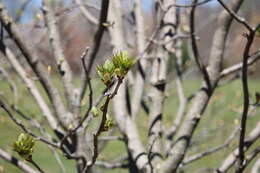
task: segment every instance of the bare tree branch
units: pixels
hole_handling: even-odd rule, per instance
[[[243,56],[242,75],[242,80],[243,92],[244,98],[243,96],[244,101],[243,106],[243,111],[241,120],[239,144],[239,159],[238,166],[236,170],[236,173],[242,173],[243,171],[243,163],[245,158],[244,153],[244,144],[246,129],[247,118],[248,114],[249,104],[249,92],[248,81],[247,77],[248,77],[247,71],[248,67],[248,60],[250,49],[253,43],[255,34],[255,31],[251,31],[247,37],[247,43],[245,47]]]
[[[216,169],[214,173],[225,173],[234,165],[236,160],[237,160],[239,152],[239,150],[237,147],[235,150],[230,153],[222,163],[220,167],[217,169]],[[249,134],[245,139],[244,142],[244,152],[248,150],[252,145],[253,144],[259,139],[260,135],[260,122],[258,122],[256,126]]]
[[[98,21],[87,9],[85,6],[81,5],[81,1],[79,0],[74,0],[74,2],[78,7],[79,5],[79,8],[83,16],[91,23],[95,25],[98,25],[99,22]]]
[[[81,79],[80,77],[81,81],[80,88],[78,89],[79,91],[79,95],[77,103],[79,107],[81,103],[86,91],[87,84],[89,80],[89,76],[86,65],[86,60],[84,59],[89,58],[88,52],[89,54],[89,47],[87,46],[84,50],[80,58],[82,62],[81,65],[82,63],[82,69],[83,69],[81,73]]]
[[[175,79],[178,96],[179,101],[179,105],[176,116],[172,125],[169,130],[166,131],[167,143],[169,144],[166,144],[166,151],[168,151],[170,149],[172,141],[173,138],[180,126],[184,118],[187,104],[187,99],[185,96],[183,85],[182,72],[182,54],[180,48],[181,41],[178,41],[176,46],[176,48],[177,46],[175,55],[176,57],[174,61],[175,61],[176,77],[176,79]]]
[[[221,73],[220,78],[222,78],[228,75],[238,71],[242,69],[242,62],[231,66],[227,68],[222,70]],[[258,51],[258,52],[248,58],[248,63],[247,61],[248,66],[252,65],[253,64],[260,59],[260,51]]]
[[[210,81],[208,72],[204,65],[201,61],[201,59],[197,45],[195,35],[195,15],[196,7],[198,6],[194,6],[191,8],[190,17],[190,23],[191,41],[191,45],[193,52],[194,58],[197,65],[197,66],[203,75],[205,81],[209,90],[211,90],[211,83]],[[193,3],[193,4],[197,4],[198,0],[194,0]]]
[[[81,59],[84,71],[83,73],[85,73],[85,79],[89,87],[89,105],[87,110],[83,118],[82,117],[78,123],[79,124],[75,124],[76,128],[75,126],[72,130],[71,128],[69,132],[66,136],[65,135],[61,141],[60,146],[62,149],[63,143],[64,145],[67,139],[68,138],[75,134],[80,127],[82,127],[82,126],[85,121],[89,116],[90,112],[92,108],[93,102],[93,92],[91,83],[90,79],[88,75],[85,59],[85,54],[84,52],[82,57],[81,55]],[[80,89],[82,89],[81,91],[83,92],[83,87],[85,88],[85,86],[84,86]],[[78,104],[80,105],[80,101]],[[85,83],[86,82],[82,81],[83,82]],[[79,96],[78,100],[80,98]],[[78,108],[80,108],[79,105]],[[87,50],[88,52],[88,49]]]
[[[136,73],[134,86],[133,84],[133,94],[131,102],[131,114],[135,119],[139,111],[140,107],[141,100],[143,95],[144,86],[145,74],[144,70],[146,66],[146,59],[145,61],[142,57],[137,63],[138,67],[138,71]],[[134,12],[136,19],[136,37],[137,43],[138,53],[142,53],[140,52],[144,51],[145,41],[145,37],[144,20],[143,13],[142,15],[141,3],[139,0],[135,0],[134,8]]]
[[[95,32],[94,41],[93,39],[94,44],[91,52],[90,53],[90,59],[87,66],[88,73],[90,73],[95,59],[97,54],[100,47],[100,46],[104,31],[105,31],[106,27],[104,24],[105,23],[107,23],[107,19],[108,13],[109,4],[110,0],[102,0],[101,9],[100,15],[98,28],[96,34]]]
[[[246,22],[246,20],[236,14],[237,13],[232,10],[233,9],[228,8],[228,7],[222,0],[218,0],[218,1],[222,6],[234,19],[235,20],[240,23],[243,24],[251,33],[254,29]]]
[[[17,126],[30,135],[43,142],[48,146],[60,167],[62,172],[67,172],[59,156],[58,149],[68,159],[74,161],[78,173],[89,173],[96,172],[95,168],[108,169],[126,168],[130,173],[168,173],[185,172],[188,164],[192,163],[231,146],[237,133],[241,129],[239,144],[234,151],[229,152],[216,173],[224,173],[237,163],[237,173],[242,173],[252,160],[259,155],[259,147],[252,146],[260,137],[260,121],[246,137],[246,124],[251,114],[256,116],[260,102],[260,94],[255,90],[255,98],[250,101],[247,78],[251,73],[247,73],[249,66],[260,60],[260,50],[250,53],[250,48],[253,43],[254,35],[258,36],[260,25],[254,28],[244,19],[237,14],[244,0],[230,0],[227,6],[223,0],[218,0],[223,11],[209,9],[207,6],[197,15],[199,6],[212,2],[209,0],[192,0],[190,4],[178,4],[178,0],[154,0],[153,5],[154,9],[149,8],[151,13],[143,13],[142,2],[138,0],[111,1],[107,0],[90,2],[99,5],[90,5],[82,0],[74,0],[67,3],[60,9],[54,11],[55,7],[63,2],[51,2],[43,0],[42,7],[43,16],[36,14],[35,23],[18,26],[9,16],[2,3],[0,3],[0,50],[15,72],[9,70],[10,74],[5,72],[6,66],[0,62],[4,78],[1,94],[5,99],[0,99],[0,107]],[[233,132],[226,126],[226,119],[217,117],[215,109],[222,108],[226,100],[217,98],[222,97],[222,85],[242,77],[244,92],[244,109],[240,127],[238,118],[233,121],[236,125]],[[115,51],[128,51],[131,55],[137,53],[136,68],[128,72],[129,68],[125,71],[118,67],[114,55],[111,65],[111,74],[105,70],[103,74],[98,70],[100,76],[106,87],[100,94],[96,93],[100,88],[99,84],[91,74],[94,70],[95,61],[99,54],[107,54],[111,48]],[[226,44],[228,39],[232,21],[238,22],[249,33],[245,36],[248,40],[243,53],[243,61],[223,69],[224,55],[227,48]],[[36,104],[40,109],[33,113],[42,115],[49,122],[43,124],[25,113],[17,106],[21,104],[8,105],[10,92],[5,92],[6,86],[15,86],[11,80],[18,74],[22,81],[23,88],[18,88],[23,96],[24,86],[29,90],[29,99],[34,99]],[[63,52],[63,42],[84,44],[81,35],[84,30],[95,29],[91,42],[92,48],[86,47],[80,56],[81,64],[81,76],[74,74],[68,60],[64,56],[76,53],[73,47]],[[199,38],[199,30],[214,22],[212,19],[216,20],[214,27],[214,35],[210,50],[205,51],[210,54],[207,59],[202,57],[198,46],[199,42],[210,37],[204,35]],[[102,151],[114,143],[124,144],[123,159],[117,160],[110,160],[99,158]],[[37,34],[35,28],[48,31],[46,35],[39,35],[40,43],[35,47],[22,35],[27,34]],[[60,74],[61,84],[56,86],[52,81],[56,80],[50,76],[50,69],[44,63],[51,61],[57,64],[51,75]],[[200,127],[200,120],[209,113],[215,118],[205,118],[206,123],[220,123],[221,127]],[[219,131],[225,130],[221,133],[231,132],[227,138],[220,137],[221,143],[211,147],[215,142],[210,141]],[[88,21],[89,27],[71,25],[71,19],[81,19],[80,14]],[[198,68],[201,73],[202,81],[200,88],[194,92],[193,77],[197,75]],[[227,107],[240,114],[243,110],[242,106],[232,103]],[[116,128],[103,135],[114,124],[109,114],[111,101],[113,110],[112,116],[116,122]],[[198,17],[210,12],[214,18],[210,17],[206,22],[200,22]],[[215,171],[207,166],[193,171],[198,173]],[[32,161],[30,162],[39,169],[32,173],[43,172],[39,166]],[[142,105],[147,115],[139,114]],[[48,57],[47,61],[40,58],[40,54]],[[63,33],[57,28],[67,26]],[[206,149],[201,151],[201,144],[205,144]],[[239,99],[241,93],[237,92],[235,97]],[[72,33],[71,37],[67,38],[67,32]],[[253,171],[258,171],[257,162]],[[185,96],[188,92],[192,92],[190,97]],[[128,73],[125,79],[120,75]],[[102,38],[108,33],[110,38]],[[200,133],[194,136],[196,129]],[[69,12],[74,17],[66,16]],[[52,51],[49,58],[49,47]],[[102,111],[101,116],[95,116]],[[0,158],[3,155],[0,148]],[[71,31],[81,32],[75,34]],[[14,98],[16,93],[11,93]],[[53,131],[57,136],[52,136]],[[108,76],[109,82],[105,82]],[[208,64],[204,63],[204,58]]]
[[[141,142],[139,134],[135,123],[132,117],[128,114],[126,105],[126,98],[125,100],[126,92],[126,84],[127,83],[123,82],[119,89],[118,94],[114,97],[113,102],[113,109],[115,116],[116,121],[120,130],[126,137],[127,141],[126,145],[130,154],[134,161],[134,163],[140,170],[149,171],[151,167],[147,166],[148,160],[142,143]],[[115,50],[125,50],[125,43],[123,39],[123,32],[122,13],[121,9],[122,9],[120,1],[111,1],[110,9],[109,14],[109,20],[116,22],[113,27],[109,27],[110,36],[111,38],[111,42]],[[122,109],[117,109],[120,107]]]
[[[210,91],[203,86],[200,91],[198,91],[194,97],[192,105],[189,110],[186,117],[187,117],[185,121],[181,127],[179,132],[177,135],[177,140],[174,146],[171,150],[170,155],[163,164],[161,168],[161,172],[166,173],[170,173],[176,171],[182,161],[184,157],[191,138],[195,129],[197,126],[212,94],[212,90]],[[213,40],[213,44],[210,57],[208,71],[212,89],[214,89],[214,87],[217,83],[220,74],[223,57],[224,50],[227,36],[232,21],[232,17],[223,10],[219,17],[218,23],[218,27],[215,33]],[[237,12],[243,0],[235,0],[230,3],[231,7],[230,8]]]
[[[22,18],[26,9],[32,0],[24,0],[26,1],[22,2],[21,7],[16,11],[16,15],[14,20],[16,23],[21,21]]]
[[[252,167],[251,173],[258,173],[260,170],[260,158],[258,158],[258,159],[253,166],[253,169]]]
[[[28,42],[25,42],[26,39],[24,39],[16,25],[14,24],[9,16],[2,3],[0,3],[0,20],[11,38],[12,38],[31,67],[39,79],[41,83],[48,95],[48,96],[53,104],[53,108],[55,109],[58,119],[65,129],[68,125],[72,117],[67,113],[63,104],[60,96],[58,91],[54,86],[49,78],[47,73],[43,65],[38,58],[38,57],[34,51],[32,51],[31,44],[30,46]]]
[[[14,68],[18,74],[22,79],[26,85],[36,101],[40,108],[43,113],[43,116],[47,118],[49,125],[50,123],[51,128],[59,130],[58,124],[47,104],[44,99],[41,95],[33,80],[29,77],[28,76],[25,70],[16,58],[12,51],[1,42],[0,41],[1,51],[3,52],[10,63]]]
[[[32,132],[26,127],[25,126],[20,120],[17,120],[11,112],[10,110],[5,103],[1,100],[0,101],[0,107],[6,112],[13,122],[19,126],[22,130],[32,136],[37,140],[39,140],[43,142],[56,148],[58,148],[58,145],[57,144],[52,142],[48,140],[43,137],[39,136],[36,135]]]
[[[62,83],[63,81],[65,91],[66,99],[69,105],[70,109],[70,111],[74,112],[76,108],[75,107],[73,93],[74,86],[72,84],[72,79],[73,75],[70,67],[63,52],[63,49],[61,45],[61,41],[57,26],[56,25],[57,22],[50,6],[50,1],[46,0],[42,0],[42,10],[44,15],[45,21],[46,27],[47,25],[49,41],[52,49],[53,55],[57,65],[58,69],[59,72],[62,78]]]
[[[4,151],[4,150],[0,148],[0,157],[5,160],[9,162],[22,170],[27,173],[39,173],[39,172],[35,170],[23,162],[12,156],[8,153]]]
[[[260,146],[259,146],[250,153],[246,156],[245,161],[243,164],[242,172],[243,172],[245,168],[249,165],[250,161],[251,163],[256,156],[257,158],[257,156],[260,152]]]
[[[151,84],[151,88],[149,94],[151,101],[151,107],[149,113],[149,129],[148,133],[149,139],[149,147],[151,148],[148,154],[153,156],[151,159],[152,168],[156,169],[160,168],[161,160],[163,156],[162,140],[162,128],[163,108],[165,97],[166,78],[167,72],[167,65],[170,53],[176,53],[174,49],[176,42],[167,42],[172,39],[174,35],[176,35],[178,27],[178,17],[176,8],[172,8],[165,13],[158,9],[157,14],[157,22],[166,24],[165,26],[160,28],[158,35],[158,40],[167,43],[167,44],[157,47],[155,55],[157,57],[153,60],[152,69],[150,82]],[[161,5],[163,8],[167,8],[176,1],[163,1]]]
[[[0,72],[8,82],[12,91],[14,96],[13,100],[13,104],[16,105],[17,105],[18,95],[18,93],[16,85],[14,81],[15,80],[12,80],[10,76],[9,76],[7,71],[2,67],[2,63],[0,67]],[[0,45],[1,47],[1,42]]]
[[[93,153],[91,162],[87,164],[86,168],[82,171],[84,172],[88,172],[88,171],[95,163],[97,159],[99,153],[98,150],[99,149],[98,144],[98,138],[101,134],[102,132],[106,131],[105,127],[105,124],[107,120],[107,115],[109,103],[113,97],[117,94],[119,88],[123,81],[120,79],[118,79],[117,84],[113,92],[109,95],[107,97],[102,109],[103,114],[102,115],[101,121],[97,130],[93,135]]]
[[[126,163],[118,163],[120,162],[116,163],[112,163],[101,161],[96,161],[96,166],[98,166],[108,169],[123,168],[127,168],[130,166]]]
[[[189,5],[185,5],[175,4],[177,3],[171,4],[167,9],[163,9],[166,11],[171,10],[169,9],[174,7],[183,8],[189,8],[197,6],[203,5],[213,0],[203,0],[203,1],[195,3],[193,3]]]
[[[12,106],[12,109],[19,115],[26,120],[30,122],[31,125],[39,130],[43,137],[44,137],[50,141],[52,140],[52,137],[51,136],[44,128],[39,122],[34,119],[31,118],[26,115],[20,110],[15,106]],[[63,173],[67,173],[66,172],[64,165],[61,160],[59,156],[59,155],[56,150],[58,149],[53,147],[54,146],[48,145],[47,145],[49,149],[50,149],[54,156]]]
[[[198,154],[193,155],[186,159],[182,162],[182,166],[184,166],[195,161],[204,157],[208,155],[212,154],[229,146],[229,145],[232,141],[237,133],[238,133],[239,129],[240,128],[236,128],[227,139],[224,143],[219,146],[215,147]]]

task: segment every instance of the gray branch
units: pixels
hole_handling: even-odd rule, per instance
[[[204,111],[208,104],[211,95],[213,91],[208,89],[204,84],[202,88],[195,94],[192,105],[187,114],[184,122],[180,128],[180,130],[177,136],[177,140],[175,144],[170,153],[170,155],[167,159],[162,165],[161,172],[168,173],[175,172],[179,166],[183,159],[185,155],[194,131],[196,128],[204,112]],[[229,14],[224,11],[222,11],[218,19],[218,26],[216,31],[214,35],[211,53],[209,61],[209,65],[207,69],[211,85],[211,89],[214,89],[218,81],[220,74],[223,59],[224,51],[226,40],[233,18]],[[243,0],[233,0],[230,4],[230,8],[234,10],[234,11],[238,11]]]
[[[27,173],[39,173],[39,172],[35,170],[25,163],[12,156],[11,155],[0,148],[0,157],[5,160],[14,165],[20,169]]]

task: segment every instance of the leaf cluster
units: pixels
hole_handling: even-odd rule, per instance
[[[112,58],[112,61],[108,60],[106,60],[104,64],[97,67],[97,72],[101,79],[104,83],[106,86],[110,85],[112,81],[115,76],[119,79],[122,80],[125,76],[129,70],[134,64],[135,63],[134,59],[129,57],[128,53],[126,51],[122,51],[122,52],[115,53]]]
[[[18,137],[18,138],[13,144],[13,150],[19,154],[22,158],[26,160],[30,160],[34,151],[35,141],[35,139],[27,134],[21,133]]]
[[[115,125],[115,124],[113,120],[114,119],[108,118],[105,123],[103,128],[102,131],[107,131],[114,127]]]

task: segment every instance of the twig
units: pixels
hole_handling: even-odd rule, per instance
[[[194,36],[195,30],[195,15],[196,7],[198,6],[194,6],[191,8],[190,17],[190,24],[191,40],[191,44],[194,56],[195,61],[199,69],[203,75],[205,81],[209,90],[210,92],[212,88],[208,72],[202,62],[201,64],[201,59],[197,45],[195,35]],[[198,0],[193,0],[193,4],[197,4]]]
[[[115,81],[113,82],[103,90],[101,95],[97,98],[95,102],[93,103],[91,108],[93,107],[97,107],[102,101],[105,97],[111,94],[112,93],[107,92],[110,91],[108,90],[112,88],[115,82]],[[89,115],[88,115],[84,122],[83,127],[84,129],[88,129],[87,128],[90,122],[93,118],[93,114],[91,112],[87,113],[89,111],[87,111],[85,115],[87,114],[91,114]]]
[[[227,12],[238,22],[242,24],[251,32],[255,31],[254,30],[246,21],[246,20],[236,14],[234,11],[227,7],[227,6],[222,0],[218,0],[218,1]]]
[[[21,20],[26,9],[27,6],[28,8],[28,6],[32,0],[27,0],[23,2],[22,3],[20,9],[19,8],[16,12],[16,15],[14,20],[16,23],[21,21]]]
[[[251,161],[253,161],[253,160],[260,152],[260,146],[259,146],[251,152],[245,159],[245,161],[243,165],[242,171],[244,171],[244,169],[248,166]]]
[[[260,157],[259,157],[254,164],[251,170],[251,173],[259,173],[260,171]]]
[[[36,162],[31,158],[32,159],[28,160],[32,165],[36,167],[39,172],[44,173],[44,172]]]
[[[204,0],[200,2],[193,3],[189,5],[174,4],[170,5],[167,9],[164,9],[164,11],[167,11],[171,8],[176,7],[181,8],[185,8],[196,7],[207,3],[213,0]]]
[[[229,146],[229,145],[232,141],[238,132],[239,130],[239,128],[236,128],[227,139],[224,144],[221,144],[221,145],[210,149],[206,151],[192,156],[186,159],[182,162],[182,166],[184,166],[193,162],[204,157],[214,153]]]
[[[245,158],[244,153],[244,144],[246,129],[246,125],[248,113],[249,105],[249,96],[248,79],[247,69],[248,71],[248,60],[250,49],[253,43],[255,34],[255,31],[251,31],[247,37],[247,43],[244,50],[243,56],[242,75],[242,82],[244,98],[243,111],[241,121],[241,125],[240,127],[241,129],[239,141],[239,156],[238,168],[236,169],[236,173],[242,173],[243,171],[243,163]]]
[[[54,117],[51,111],[43,97],[41,95],[34,81],[29,77],[28,76],[25,70],[21,64],[17,59],[14,54],[4,43],[0,41],[0,45],[2,49],[3,50],[1,50],[8,60],[9,62],[24,82],[27,87],[35,100],[39,106],[41,111],[42,111],[44,117],[46,117],[51,128],[55,129],[54,130],[59,128],[57,120]]]
[[[146,68],[147,64],[147,60],[146,60],[143,55],[142,59],[141,59],[137,62],[138,70],[135,74],[135,81],[133,84],[132,93],[133,93],[132,97],[127,100],[129,100],[131,116],[135,119],[140,109],[141,102],[144,91],[145,74],[144,69]],[[141,1],[139,0],[134,0],[134,7],[133,12],[135,16],[136,26],[136,39],[137,49],[138,53],[140,53],[144,50],[145,46],[145,34],[144,19],[143,12],[141,6]]]
[[[0,148],[0,157],[14,165],[22,170],[27,173],[39,173],[39,172],[35,170],[25,163],[12,156],[11,155]]]
[[[151,39],[150,40],[148,39],[149,41],[159,46],[163,46],[175,41],[181,39],[179,40],[183,39],[187,39],[191,38],[192,35],[194,35],[195,40],[198,40],[198,37],[195,36],[195,34],[189,34],[191,35],[187,34],[177,34],[175,35],[168,40],[167,41],[163,41],[161,42],[154,39],[149,38]]]
[[[103,112],[102,119],[100,123],[99,127],[96,133],[94,134],[93,135],[93,154],[91,164],[88,164],[86,168],[86,172],[88,172],[88,171],[95,163],[98,156],[98,137],[101,133],[102,132],[104,131],[104,127],[107,119],[106,115],[107,113],[108,107],[110,100],[110,99],[111,98],[107,97],[106,101],[103,107]]]
[[[56,143],[54,143],[48,140],[43,137],[39,136],[36,135],[27,128],[25,126],[21,121],[16,119],[9,109],[1,99],[0,101],[0,107],[6,112],[13,122],[17,125],[25,132],[32,136],[36,139],[41,141],[56,148],[60,148],[59,147]]]
[[[13,92],[13,97],[14,95],[13,100],[13,104],[16,105],[17,105],[18,95],[18,93],[16,85],[14,81],[15,80],[12,80],[10,76],[9,76],[7,71],[1,66],[0,67],[0,72],[7,81],[10,86],[11,91]]]
[[[43,0],[42,3],[42,9],[46,25],[48,30],[48,35],[49,41],[53,54],[56,63],[58,68],[59,73],[61,77],[65,92],[66,100],[69,106],[70,110],[74,113],[73,111],[75,110],[73,102],[74,101],[73,92],[74,87],[72,83],[72,77],[73,75],[70,67],[63,52],[63,49],[61,45],[61,41],[57,26],[56,27],[57,22],[53,13],[50,2],[47,1],[49,0]]]
[[[108,169],[123,168],[128,168],[129,166],[129,164],[127,163],[119,163],[121,162],[111,163],[103,161],[96,161],[95,165],[101,167]]]
[[[181,42],[180,41],[175,44],[179,44],[178,47],[177,49],[176,47],[175,60],[174,58],[176,73],[176,79],[175,79],[178,97],[179,101],[179,105],[177,113],[173,123],[171,127],[167,132],[166,130],[166,136],[168,141],[166,145],[166,150],[167,152],[170,148],[169,147],[171,146],[171,142],[173,138],[180,126],[183,119],[185,115],[185,111],[187,104],[187,98],[185,97],[183,85],[182,77],[182,70],[183,72],[182,66],[183,62],[182,61],[182,54],[180,46]]]
[[[170,154],[166,160],[162,163],[160,172],[167,173],[172,172],[176,172],[182,161],[186,153],[190,143],[190,141],[199,122],[208,104],[212,94],[214,90],[215,85],[217,85],[221,67],[223,59],[223,55],[225,48],[226,39],[232,22],[232,17],[224,11],[222,11],[218,18],[218,26],[214,35],[211,52],[209,60],[209,69],[210,81],[212,85],[212,91],[208,92],[207,88],[203,85],[201,89],[195,94],[192,105],[190,106],[186,116],[186,121],[182,123],[181,129],[176,137],[176,141],[170,152]],[[241,2],[239,2],[243,0],[237,0],[233,1],[229,1],[232,3],[230,5],[233,10],[236,11],[240,8]]]
[[[123,137],[115,136],[103,136],[105,137],[101,137],[100,136],[99,141],[124,141],[124,138]]]
[[[86,6],[82,5],[81,4],[80,0],[74,0],[73,2],[78,6],[81,12],[86,19],[91,23],[95,25],[98,25],[98,20],[87,10]]]
[[[61,141],[60,146],[61,149],[63,145],[67,139],[69,137],[75,133],[82,125],[89,115],[90,112],[92,108],[93,102],[93,92],[91,83],[88,72],[86,66],[85,60],[85,56],[82,56],[81,59],[83,66],[84,71],[86,74],[86,82],[88,83],[89,89],[89,106],[84,116],[79,122],[77,126],[73,129],[69,131],[69,132],[66,136],[65,135]]]
[[[99,11],[100,9],[100,8],[92,4],[86,3],[79,3],[81,4],[73,5],[72,6],[62,9],[55,13],[55,17],[56,15],[57,17],[62,15],[67,12],[71,12],[73,9],[78,8],[82,6],[86,7],[87,9],[87,7],[92,8]]]
[[[31,44],[29,42],[25,42],[26,39],[23,36],[20,32],[19,29],[11,19],[8,13],[3,4],[4,3],[0,3],[0,20],[2,23],[5,29],[11,38],[15,43],[28,63],[39,79],[40,82],[47,94],[52,104],[56,114],[60,122],[63,126],[65,129],[69,122],[69,121],[72,117],[67,113],[58,90],[54,86],[52,82],[48,76],[44,66],[42,62],[40,61],[39,60],[38,56],[32,48]]]
[[[81,104],[81,102],[85,94],[86,89],[89,78],[89,76],[86,66],[85,61],[86,63],[85,58],[88,57],[89,49],[88,45],[83,52],[80,58],[81,59],[82,69],[83,69],[81,73],[81,84],[79,90],[79,97],[78,104]]]
[[[235,162],[239,156],[239,149],[237,148],[231,152],[222,163],[220,167],[216,169],[217,170],[213,173],[226,173],[235,163]],[[251,130],[251,131],[247,137],[244,142],[244,152],[245,152],[259,139],[260,135],[260,121],[258,121],[258,122],[253,130]]]
[[[110,0],[102,0],[100,16],[98,28],[96,33],[95,34],[93,42],[94,42],[94,45],[90,54],[90,59],[88,63],[87,68],[88,73],[90,73],[95,59],[97,54],[100,47],[101,42],[103,35],[104,32],[106,28],[103,24],[107,22],[108,11],[109,5]]]
[[[222,70],[220,77],[221,78],[222,78],[226,76],[242,69],[243,62],[242,64],[242,62],[237,64],[230,66],[232,67],[225,68],[227,69]],[[260,50],[258,51],[254,54],[252,55],[248,58],[248,63],[247,61],[248,66],[249,66],[253,64],[260,59]]]
[[[92,161],[89,163],[87,165],[84,169],[83,172],[88,172],[88,171],[95,163],[99,153],[98,152],[98,138],[100,135],[105,129],[105,125],[107,118],[107,114],[109,103],[113,97],[117,94],[119,87],[122,83],[122,80],[124,79],[118,79],[117,84],[115,88],[114,92],[107,96],[106,100],[103,106],[102,107],[102,112],[103,112],[101,121],[97,130],[96,133],[93,134],[93,152]]]
[[[47,132],[46,131],[38,122],[38,121],[35,120],[29,117],[20,110],[14,105],[13,104],[12,108],[16,113],[26,120],[30,122],[30,124],[38,129],[39,129],[40,133],[45,137],[50,140],[51,140],[51,135]],[[50,145],[47,145],[48,147],[54,155],[55,158],[63,173],[66,173],[65,167],[64,166],[55,148]]]

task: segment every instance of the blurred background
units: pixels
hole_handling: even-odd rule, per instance
[[[205,118],[201,123],[203,128],[198,129],[192,142],[194,146],[189,154],[204,150],[207,148],[223,143],[230,131],[231,127],[235,126],[241,112],[242,99],[241,84],[239,80],[235,80],[231,85],[225,86],[216,92],[209,107],[206,112]],[[81,72],[81,64],[80,57],[85,47],[90,46],[97,26],[86,20],[81,14],[80,10],[75,6],[71,0],[52,0],[53,6],[59,28],[65,55],[73,71],[76,79]],[[44,24],[41,9],[41,0],[1,0],[6,6],[10,15],[19,26],[26,38],[32,42],[40,57],[47,66],[55,64],[52,58]],[[198,7],[196,21],[199,50],[203,59],[203,63],[207,64],[211,46],[213,34],[215,30],[217,22],[216,21],[221,8],[215,0],[213,0],[209,3]],[[227,48],[225,54],[224,68],[242,60],[242,54],[245,43],[244,35],[245,29],[234,21],[228,40]],[[123,0],[124,22],[124,32],[129,51],[132,56],[137,56],[137,51],[134,26],[135,17],[132,12],[133,6],[133,0]],[[15,155],[12,151],[10,146],[21,131],[9,119],[1,110],[0,112],[0,146]],[[39,142],[36,149],[35,160],[41,164],[48,173],[56,173],[61,172],[54,159],[49,149]],[[253,26],[260,22],[260,0],[249,0],[244,2],[239,14],[245,18]],[[143,13],[145,18],[145,27],[147,40],[150,37],[155,27],[155,4],[154,0],[141,0]],[[31,98],[25,97],[28,92],[26,88],[21,86],[19,103],[28,114],[35,116],[41,112],[32,106],[34,104]],[[168,116],[172,113],[172,108],[178,107],[178,101],[173,98],[177,95],[174,87],[169,87],[167,91],[167,98],[165,106],[165,122],[172,121],[172,117]],[[250,83],[250,92],[253,96],[254,92],[260,91],[260,62],[250,67],[251,76]],[[99,64],[111,55],[112,49],[110,42],[109,34],[106,32],[103,38],[102,44],[95,63]],[[194,169],[202,168],[205,163],[210,166],[216,167],[220,160],[226,156],[225,152],[215,154],[216,158],[210,156],[192,165],[187,168],[188,172]],[[190,75],[193,78],[184,82],[185,92],[188,96],[198,89],[200,85],[200,78],[198,70],[194,69]],[[111,142],[100,156],[101,159],[109,157],[111,159],[121,153],[124,149],[124,144],[117,142]],[[85,0],[89,10],[93,16],[98,17],[100,8],[100,0]],[[187,58],[187,68],[191,67],[193,62],[190,52],[189,39],[182,44],[183,58]],[[21,171],[15,168],[0,158],[0,173],[20,173]],[[0,86],[0,94],[6,97],[12,97],[12,92],[5,81],[1,79]],[[69,173],[75,172],[73,162],[62,158]],[[184,32],[188,32],[188,21],[187,15],[181,16],[182,22],[182,28]],[[260,49],[260,37],[256,38],[251,53]],[[249,121],[249,126],[253,127],[260,118],[254,115]],[[102,88],[100,82],[96,81],[94,85],[99,92]],[[190,0],[179,0],[178,4],[190,4]],[[18,57],[21,56],[10,41],[10,46],[16,53]],[[233,143],[226,151],[227,153],[235,147],[237,143]],[[115,173],[126,172],[120,169],[108,171]],[[146,128],[147,124],[139,123],[139,129]],[[188,14],[188,9],[181,9],[183,14]],[[147,116],[142,116],[141,120],[147,121]],[[145,142],[146,132],[141,132]],[[211,127],[206,126],[209,122],[214,122]],[[0,61],[5,61],[4,57],[0,56]],[[174,73],[169,65],[169,73]],[[219,137],[210,135],[211,131]],[[51,73],[55,77],[55,71]],[[97,75],[93,70],[93,76]],[[211,140],[206,144],[203,142]],[[212,114],[217,115],[212,118]],[[27,72],[30,73],[29,67]]]
[[[79,58],[86,45],[91,46],[91,42],[96,28],[91,22],[87,21],[82,16],[79,9],[75,6],[71,0],[52,0],[55,9],[63,45],[65,55],[69,62],[75,74],[79,74],[80,70],[80,63]],[[48,44],[48,40],[46,37],[46,31],[43,27],[41,11],[41,0],[2,0],[5,4],[10,14],[14,19],[22,28],[25,35],[29,37],[34,44],[36,49],[40,52],[41,56],[47,64],[52,64]],[[221,9],[217,1],[213,0],[212,1],[199,7],[197,11],[196,23],[199,40],[198,43],[199,47],[204,63],[207,63],[207,59],[210,51],[213,34],[217,23],[216,20]],[[228,48],[225,54],[225,66],[241,61],[241,57],[244,43],[243,34],[245,31],[243,27],[235,22],[234,23],[227,44]],[[123,0],[125,39],[128,44],[132,56],[136,55],[135,30],[133,22],[135,22],[134,15],[132,12],[134,0]],[[255,25],[260,22],[260,12],[258,8],[260,7],[260,0],[251,0],[244,2],[239,14],[245,18],[250,24]],[[155,13],[154,0],[142,0],[142,7],[145,18],[145,27],[147,40],[155,27]],[[106,33],[97,59],[97,64],[107,55],[111,55],[111,48],[108,33]],[[90,12],[96,17],[98,17],[100,1],[98,0],[87,0]],[[253,47],[252,52],[259,49],[260,39],[257,38]],[[182,17],[183,28],[184,30],[188,27],[184,24],[188,24],[188,18]],[[190,0],[179,0],[178,4],[190,4]],[[257,75],[260,71],[260,66],[258,62],[254,70],[257,70]],[[182,14],[188,13],[188,9],[182,8],[183,12]],[[184,49],[189,47],[187,46],[183,46]]]

